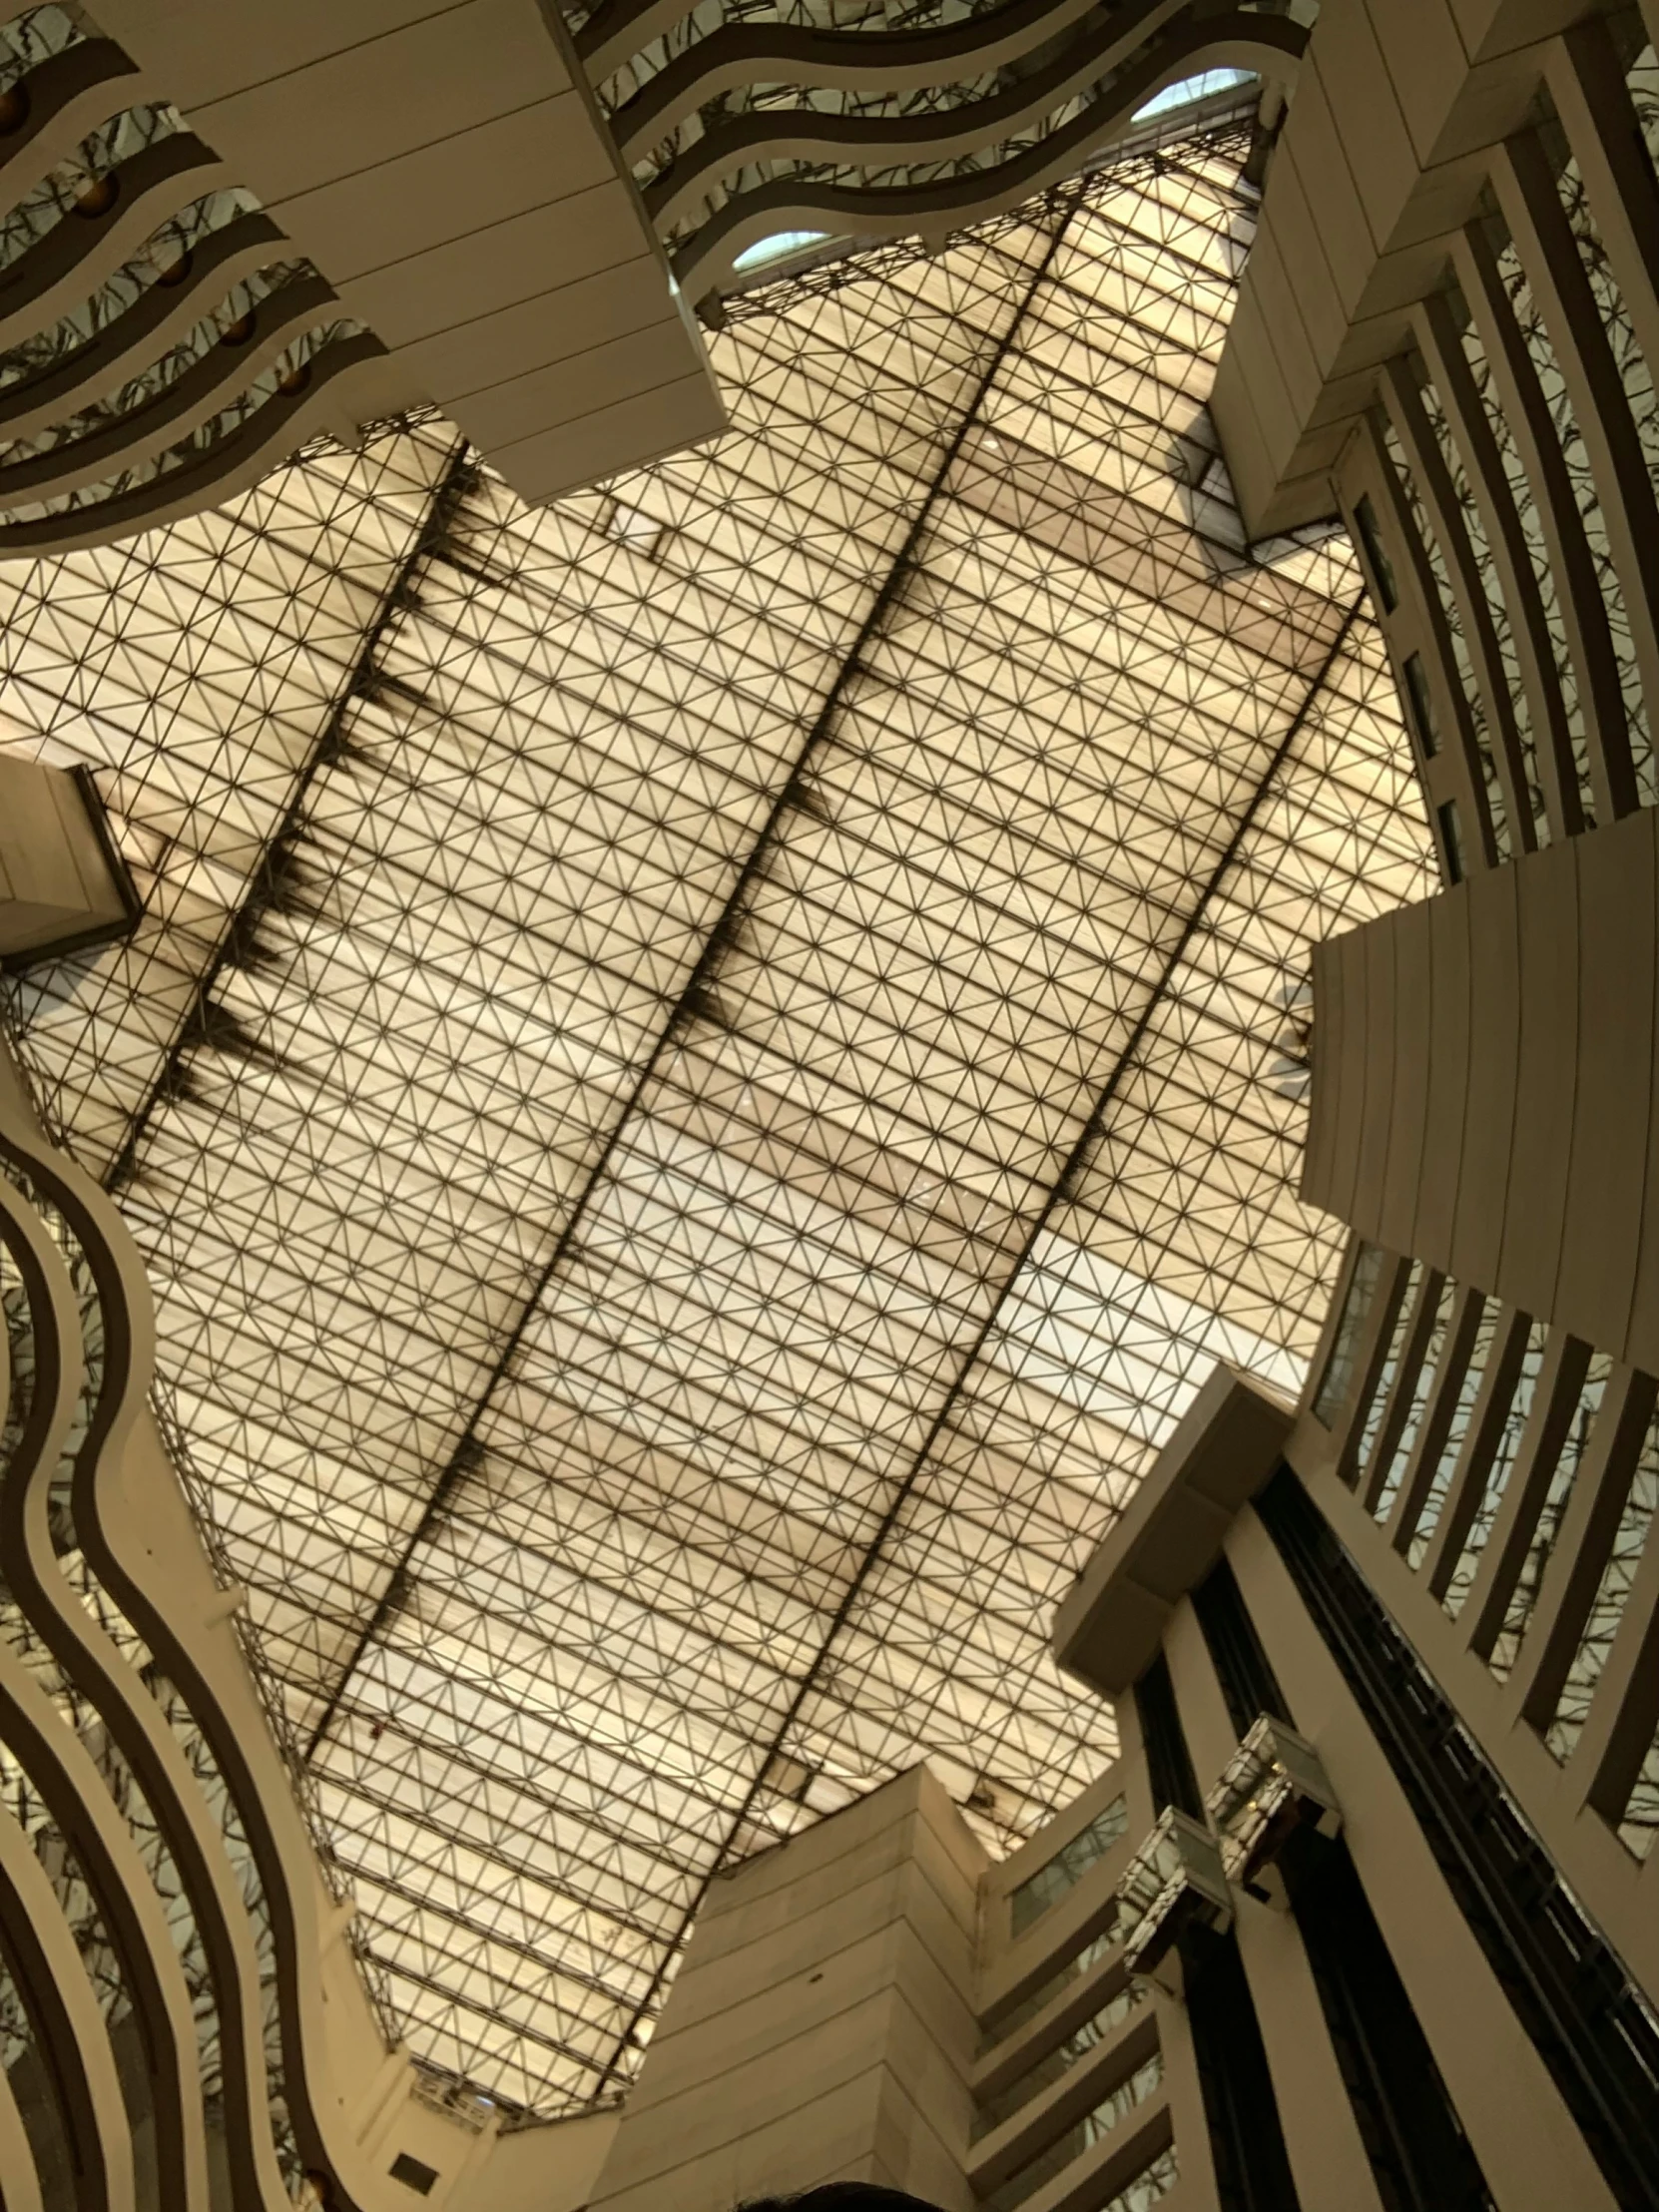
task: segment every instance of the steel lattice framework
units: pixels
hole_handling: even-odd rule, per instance
[[[1292,1022],[1311,940],[1428,890],[1427,840],[1381,649],[1343,539],[1244,550],[1203,406],[1252,220],[1236,141],[1217,141],[1099,175],[927,257],[897,249],[744,298],[715,342],[737,424],[718,444],[539,513],[522,509],[439,422],[299,460],[230,508],[129,545],[1,571],[8,741],[98,765],[148,904],[135,941],[10,985],[19,1044],[69,1141],[112,1182],[149,1256],[175,1403],[395,2002],[422,2059],[536,2110],[566,2109],[626,2081],[700,1897],[718,1869],[930,1756],[993,1847],[1025,1835],[1109,1754],[1107,1717],[1060,1682],[1045,1652],[1049,1613],[1216,1356],[1296,1386],[1333,1280],[1335,1234],[1294,1196],[1305,1111]]]

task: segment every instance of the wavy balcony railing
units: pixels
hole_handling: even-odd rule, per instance
[[[1131,128],[1139,111],[1165,87],[1221,66],[1280,81],[1295,74],[1313,7],[1279,0],[1121,0],[1114,7],[1074,0],[1012,0],[988,9],[873,12],[851,28],[833,12],[611,1],[581,20],[577,44],[684,289],[694,298],[722,281],[745,251],[769,235],[800,229],[880,237],[943,230],[998,212],[1071,173]]]
[[[168,105],[145,99],[137,70],[117,44],[90,34],[63,9],[49,5],[0,25],[0,554],[64,548],[115,538],[227,498],[348,406],[351,370],[384,352],[378,341],[344,313],[333,290]]]
[[[210,2212],[210,2168],[226,2167],[238,2212],[278,2212],[305,2171],[325,2175],[340,2212],[381,2212],[391,2185],[341,2115],[322,1968],[351,1911],[324,1888],[276,1746],[261,1725],[232,1624],[239,1593],[217,1589],[148,1411],[153,1327],[147,1284],[118,1216],[97,1186],[26,1124],[0,1090],[0,2190],[8,2212]],[[371,2064],[391,2063],[376,2040]]]
[[[38,1882],[18,1882],[0,1901],[13,1984],[45,2059],[33,2101],[20,2111],[46,2204],[73,2188],[77,2211],[132,2202],[134,2147],[153,2138],[156,2201],[207,2212],[210,2132],[221,2134],[240,2195],[251,2205],[284,2203],[299,2157],[285,2126],[283,2056],[266,2034],[276,1969],[212,1795],[213,1753],[188,1705],[176,1694],[159,1604],[133,1572],[141,1537],[122,1481],[121,1444],[144,1406],[148,1319],[121,1267],[120,1233],[70,1168],[12,1128],[0,1128],[0,1236],[7,1294],[8,1409],[0,1483],[0,1711],[13,1867],[21,1845],[48,1877],[56,1954],[31,1957],[13,1939],[21,1919],[38,1932],[46,1905]],[[126,2023],[137,2052],[120,2049]]]

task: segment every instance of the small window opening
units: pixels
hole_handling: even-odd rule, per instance
[[[1380,1247],[1363,1241],[1359,1246],[1326,1370],[1313,1404],[1314,1415],[1325,1427],[1332,1428],[1347,1402],[1352,1386],[1362,1333],[1374,1307],[1382,1279],[1383,1254]]]
[[[1440,805],[1436,811],[1447,882],[1454,884],[1464,880],[1465,871],[1462,838],[1459,820],[1455,801],[1449,800]]]
[[[1392,613],[1399,604],[1394,570],[1383,545],[1375,509],[1370,495],[1361,496],[1354,509],[1355,525],[1384,611]]]
[[[1134,111],[1131,121],[1139,122],[1189,106],[1223,92],[1257,82],[1254,72],[1232,67],[1219,67],[1198,73],[1168,86]]]
[[[389,2170],[390,2176],[421,2196],[429,2195],[439,2177],[436,2170],[406,2153],[398,2152]]]
[[[1414,652],[1406,656],[1402,669],[1409,717],[1422,752],[1426,758],[1433,758],[1438,751],[1439,737],[1426,672],[1419,654]]]

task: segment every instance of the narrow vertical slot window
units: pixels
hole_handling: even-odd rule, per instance
[[[1438,806],[1436,813],[1447,883],[1455,884],[1464,880],[1465,872],[1462,837],[1456,802],[1449,799]]]
[[[1367,1409],[1364,1429],[1356,1460],[1357,1474],[1363,1477],[1370,1461],[1398,1367],[1422,1270],[1421,1261],[1412,1259],[1391,1327],[1386,1353]]]
[[[1649,1422],[1608,1555],[1545,1740],[1555,1757],[1565,1763],[1577,1744],[1619,1626],[1659,1505],[1659,1416]]]
[[[1457,1388],[1455,1404],[1421,1510],[1407,1544],[1406,1558],[1413,1571],[1420,1566],[1434,1534],[1454,1470],[1468,1432],[1473,1406],[1490,1357],[1500,1310],[1495,1300],[1483,1301],[1472,1347]]]
[[[1379,1523],[1387,1521],[1413,1449],[1445,1349],[1450,1318],[1456,1296],[1456,1286],[1448,1276],[1439,1283],[1430,1332],[1412,1382],[1410,1400],[1375,1503],[1374,1514]]]
[[[1439,734],[1426,672],[1420,654],[1414,651],[1405,656],[1402,666],[1403,685],[1410,722],[1425,759],[1435,757],[1439,749]]]
[[[1441,1600],[1446,1613],[1454,1618],[1469,1592],[1506,1487],[1533,1404],[1548,1335],[1545,1325],[1534,1321],[1531,1325],[1502,1429],[1464,1540]]]
[[[1650,787],[1652,754],[1638,657],[1599,491],[1569,393],[1542,314],[1533,295],[1530,278],[1512,240],[1497,250],[1497,269],[1516,324],[1529,353],[1558,438],[1580,520],[1596,572],[1628,722],[1627,739],[1639,786]]]
[[[1636,1859],[1644,1861],[1650,1856],[1655,1836],[1659,1831],[1659,1732],[1655,1732],[1617,1827],[1620,1840]]]
[[[1483,808],[1498,860],[1511,858],[1513,843],[1482,690],[1445,553],[1431,524],[1411,467],[1392,427],[1383,424],[1381,434],[1388,462],[1394,471],[1409,518],[1406,525],[1421,552],[1432,605],[1438,608],[1448,660],[1445,673],[1460,697],[1473,745],[1473,765],[1479,769],[1474,804]]]
[[[1561,583],[1555,572],[1544,516],[1498,390],[1480,331],[1462,295],[1453,289],[1454,314],[1462,320],[1461,345],[1499,455],[1505,479],[1525,541],[1528,562],[1545,621],[1552,661],[1569,737],[1578,805],[1584,828],[1594,827],[1593,779],[1578,666],[1573,651]]]
[[[1620,1841],[1637,1859],[1645,1861],[1651,1852],[1654,1836],[1659,1830],[1659,1735],[1655,1736],[1618,1827]]]
[[[1363,494],[1354,508],[1355,525],[1384,612],[1391,613],[1398,607],[1398,595],[1394,570],[1383,544],[1375,508],[1369,494]]]
[[[1315,1416],[1329,1429],[1346,1403],[1352,1384],[1359,1341],[1374,1305],[1382,1273],[1383,1254],[1379,1246],[1362,1242],[1357,1253],[1327,1365],[1313,1406]]]
[[[1653,372],[1590,201],[1578,162],[1574,157],[1556,171],[1556,188],[1575,243],[1650,479],[1659,471],[1659,395],[1655,391]],[[1659,798],[1647,704],[1640,687],[1639,674],[1631,712],[1632,755],[1642,805],[1653,805]],[[1611,562],[1616,576],[1616,555]]]

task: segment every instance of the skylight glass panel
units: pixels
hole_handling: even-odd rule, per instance
[[[1297,1389],[1340,1258],[1331,1227],[1295,1198],[1307,1107],[1273,1077],[1310,941],[1428,891],[1427,835],[1382,650],[1347,541],[1316,535],[1249,557],[1204,410],[1253,214],[1238,140],[1135,161],[926,255],[887,248],[738,298],[711,347],[735,417],[725,438],[539,512],[524,509],[439,421],[283,468],[231,509],[114,550],[3,570],[5,742],[95,767],[147,903],[137,939],[5,983],[20,1051],[78,1154],[115,1189],[151,1268],[165,1382],[386,1987],[416,2056],[515,2107],[568,2111],[628,2081],[713,1875],[929,1757],[992,1850],[1014,1845],[1111,1758],[1111,1719],[1048,1659],[1050,1614],[1218,1357]]]

